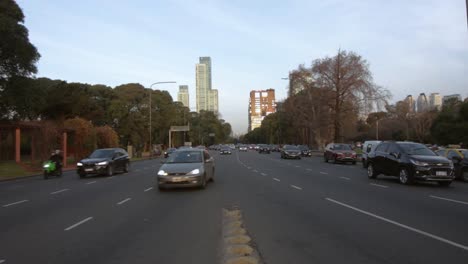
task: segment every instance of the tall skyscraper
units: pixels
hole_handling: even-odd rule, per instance
[[[408,95],[405,99],[404,101],[408,104],[409,110],[409,112],[415,112],[415,107],[416,105],[414,100],[412,96],[413,95]]]
[[[180,85],[179,88],[178,97],[178,101],[180,102],[186,107],[190,108],[189,103],[189,94],[188,85]]]
[[[442,96],[438,93],[431,93],[429,99],[429,109],[432,110],[437,110],[437,111],[441,110],[442,104]]]
[[[422,93],[418,96],[417,103],[417,112],[419,113],[426,112],[428,110],[428,106],[429,106],[427,98],[425,94],[426,93]]]
[[[274,89],[269,89],[267,90],[253,90],[250,92],[249,107],[248,116],[249,124],[248,131],[251,131],[261,126],[261,123],[266,116],[272,113],[276,112],[275,91]]]
[[[211,57],[200,57],[199,62],[196,66],[196,104],[197,112],[200,112],[201,110],[212,111],[216,113],[218,112],[218,90],[212,89],[211,64]]]

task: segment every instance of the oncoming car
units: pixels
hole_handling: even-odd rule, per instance
[[[159,189],[162,189],[170,187],[196,187],[205,188],[208,181],[214,181],[215,165],[214,160],[206,150],[196,149],[188,149],[186,150],[179,150],[173,153],[168,159],[160,168],[157,174],[157,184]]]
[[[110,148],[106,149],[98,149],[93,152],[89,157],[82,160],[77,163],[77,172],[81,179],[90,174],[99,174],[104,175],[111,176],[117,171],[128,172],[130,163],[130,160],[127,152],[120,148]]]

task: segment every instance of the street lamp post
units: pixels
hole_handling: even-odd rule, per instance
[[[162,82],[158,82],[151,84],[150,88],[149,105],[149,145],[150,157],[152,157],[152,99],[152,87],[155,85],[161,84],[176,83],[175,81],[166,81]]]

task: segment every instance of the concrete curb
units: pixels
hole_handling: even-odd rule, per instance
[[[222,209],[222,258],[221,263],[226,264],[258,264],[263,263],[257,250],[243,223],[242,214],[240,210],[236,208],[232,209],[233,210]]]

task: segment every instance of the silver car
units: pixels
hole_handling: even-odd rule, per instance
[[[157,180],[158,188],[161,189],[172,187],[196,187],[205,188],[208,181],[213,181],[214,179],[215,167],[214,160],[206,150],[198,149],[185,149],[181,150],[175,151],[160,168],[157,174]]]

